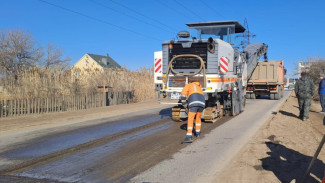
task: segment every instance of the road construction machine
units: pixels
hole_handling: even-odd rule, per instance
[[[199,82],[202,86],[206,102],[206,106],[202,114],[202,118],[207,122],[215,122],[225,115],[236,115],[244,110],[247,81],[255,68],[260,57],[264,55],[266,57],[268,46],[263,43],[255,43],[249,45],[241,51],[233,45],[236,35],[244,32],[245,28],[237,21],[215,21],[211,22],[186,23],[189,29],[196,29],[198,33],[198,37],[192,37],[188,31],[182,31],[178,33],[178,39],[162,42],[162,51],[158,51],[154,53],[154,80],[156,91],[158,91],[158,101],[163,104],[168,104],[173,103],[177,105],[172,108],[172,119],[176,121],[186,120],[188,111],[186,102],[181,100],[181,91],[186,84],[192,82]],[[176,101],[174,102],[162,102],[161,96]]]

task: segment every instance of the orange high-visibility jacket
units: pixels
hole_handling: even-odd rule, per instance
[[[194,93],[198,93],[203,95],[203,92],[201,86],[199,82],[192,82],[194,83],[190,83],[186,85],[183,89],[181,93],[182,95],[186,95],[189,99],[190,95],[192,95]]]
[[[203,92],[201,87],[199,83],[200,82],[194,82],[186,85],[183,89],[181,93],[183,95],[187,95],[188,102],[189,107],[205,107],[205,100]]]

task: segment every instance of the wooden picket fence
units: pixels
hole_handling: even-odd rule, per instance
[[[6,100],[0,100],[0,117],[5,117],[20,116],[34,114],[42,114],[47,113],[69,111],[73,111],[94,108],[107,106],[112,105],[124,104],[133,103],[134,95],[134,91],[129,91],[125,92],[111,92],[95,93],[70,96],[51,97],[45,98],[22,99]]]

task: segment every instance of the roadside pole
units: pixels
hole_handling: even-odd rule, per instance
[[[301,183],[304,183],[305,181],[305,180],[309,174],[312,167],[313,167],[314,163],[318,156],[325,142],[325,135],[324,135],[322,140],[318,147],[318,149],[317,149],[313,158],[310,163],[308,168],[304,175],[303,179],[302,179]]]

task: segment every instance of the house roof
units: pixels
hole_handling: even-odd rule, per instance
[[[105,68],[121,68],[121,66],[116,62],[107,54],[107,56],[98,55],[94,54],[92,54],[86,53],[101,66]]]

